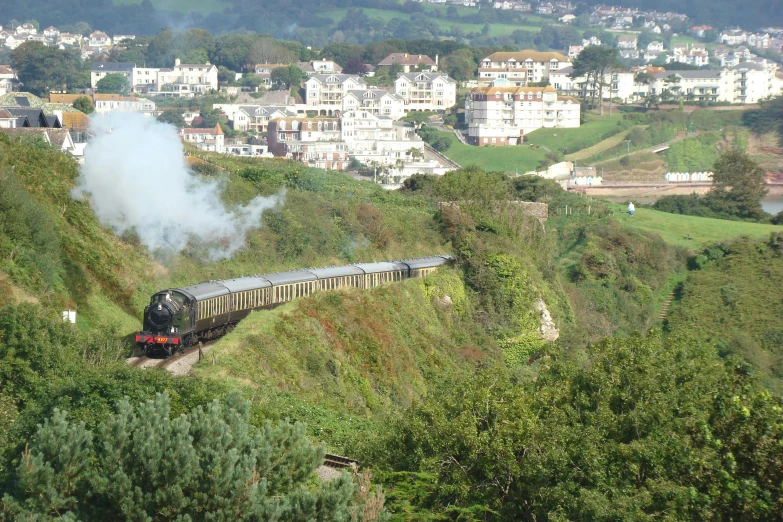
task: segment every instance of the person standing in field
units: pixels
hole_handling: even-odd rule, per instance
[[[631,202],[629,202],[628,209],[628,214],[631,216],[633,216],[635,211],[635,207],[633,203]]]

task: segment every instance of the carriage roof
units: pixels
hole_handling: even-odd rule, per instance
[[[396,262],[378,262],[374,263],[364,263],[351,265],[359,268],[368,274],[386,272],[408,270],[408,267],[402,263]]]
[[[416,269],[434,267],[440,266],[446,263],[451,256],[430,256],[426,257],[402,260],[399,262],[407,264],[411,269]]]

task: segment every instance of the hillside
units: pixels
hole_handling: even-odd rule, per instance
[[[610,519],[620,511],[628,519],[671,512],[715,520],[714,513],[729,513],[737,519],[767,520],[778,509],[762,501],[779,492],[779,458],[761,450],[781,443],[779,402],[734,365],[724,365],[712,345],[657,336],[659,307],[686,272],[687,252],[653,233],[635,228],[600,202],[562,191],[555,183],[536,177],[511,178],[470,167],[441,177],[415,176],[405,191],[389,192],[367,182],[278,160],[254,160],[207,154],[191,164],[197,175],[186,183],[196,193],[206,187],[221,203],[208,198],[211,222],[248,210],[257,197],[277,195],[280,203],[267,209],[232,257],[214,261],[202,235],[177,246],[173,225],[183,218],[204,224],[203,208],[174,212],[184,199],[170,176],[185,164],[179,147],[173,157],[152,146],[145,158],[153,172],[141,172],[127,150],[124,164],[101,142],[93,158],[106,154],[112,160],[111,184],[105,184],[107,169],[97,169],[103,188],[83,202],[70,199],[78,171],[74,162],[39,142],[0,140],[0,268],[3,274],[0,313],[0,489],[10,494],[1,500],[0,518],[14,519],[16,499],[32,513],[56,515],[28,486],[38,483],[21,452],[47,442],[33,435],[44,425],[63,433],[63,410],[75,430],[98,430],[127,397],[134,408],[166,389],[172,420],[216,399],[247,397],[246,418],[252,429],[269,433],[268,421],[306,421],[309,443],[323,441],[328,449],[359,458],[389,492],[387,505],[396,520],[433,520],[462,516],[489,520],[537,518],[556,511],[568,519]],[[254,314],[216,344],[189,377],[173,377],[161,370],[127,367],[121,337],[139,327],[139,310],[154,289],[208,279],[302,267],[414,256],[435,252],[453,252],[456,262],[431,276],[361,292],[354,290],[318,294]],[[118,191],[146,222],[170,233],[168,254],[153,262],[148,255],[149,231],[130,229],[118,236],[93,214],[108,215],[99,202]],[[755,256],[756,287],[767,272],[776,281],[777,242],[763,248],[750,243],[742,256]],[[773,352],[780,306],[775,300],[772,311],[753,322],[763,349]],[[575,211],[539,221],[521,212],[516,200],[533,200]],[[132,176],[153,176],[159,199],[135,197],[125,177],[128,164]],[[633,469],[643,466],[650,452],[657,454],[651,482],[639,483]],[[43,454],[34,453],[37,464],[72,455],[69,444]],[[62,307],[75,307],[80,316],[76,328],[58,321]],[[763,485],[739,499],[731,492],[751,480]],[[42,467],[56,492],[62,467]],[[503,476],[511,493],[481,485]],[[589,470],[593,457],[603,463],[588,477],[563,460]],[[733,466],[731,453],[755,460],[754,466]],[[140,460],[175,467],[164,450],[158,458]],[[693,261],[705,273],[719,256]],[[759,516],[743,517],[750,497]],[[217,241],[226,250],[238,236],[230,235]],[[305,427],[285,425],[284,433],[304,433]],[[704,278],[705,293],[721,278]],[[127,147],[117,126],[110,135]],[[103,459],[111,444],[94,450]],[[682,458],[683,447],[699,458]],[[754,425],[778,427],[756,432]]]
[[[667,320],[667,329],[676,335],[682,336],[693,342],[702,342],[714,347],[723,356],[737,356],[748,362],[762,377],[767,385],[776,393],[783,391],[783,301],[779,283],[783,278],[783,228],[778,227],[778,231],[767,236],[766,240],[754,241],[747,239],[712,244],[690,260],[688,276],[677,290],[677,298]]]

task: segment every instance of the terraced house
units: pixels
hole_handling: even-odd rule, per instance
[[[473,145],[486,146],[504,146],[522,144],[523,135],[541,127],[575,128],[580,126],[580,104],[577,99],[567,96],[559,96],[556,90],[550,86],[546,87],[501,87],[492,86],[474,89],[466,96],[465,107],[465,120],[468,127],[468,142]]]
[[[548,79],[551,71],[555,71],[570,66],[571,62],[569,58],[557,52],[543,52],[527,50],[515,52],[496,52],[482,59],[478,69],[479,85],[486,86],[491,85],[499,79],[508,81],[511,86],[523,86]]]

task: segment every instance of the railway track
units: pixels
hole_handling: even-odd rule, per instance
[[[199,350],[198,344],[189,348],[170,357],[165,358],[151,357],[144,355],[130,358],[127,362],[129,366],[140,368],[158,368],[167,369],[187,359],[191,366],[198,359],[196,355],[195,361],[190,361]],[[213,343],[208,343],[200,345],[202,350],[208,350]]]

